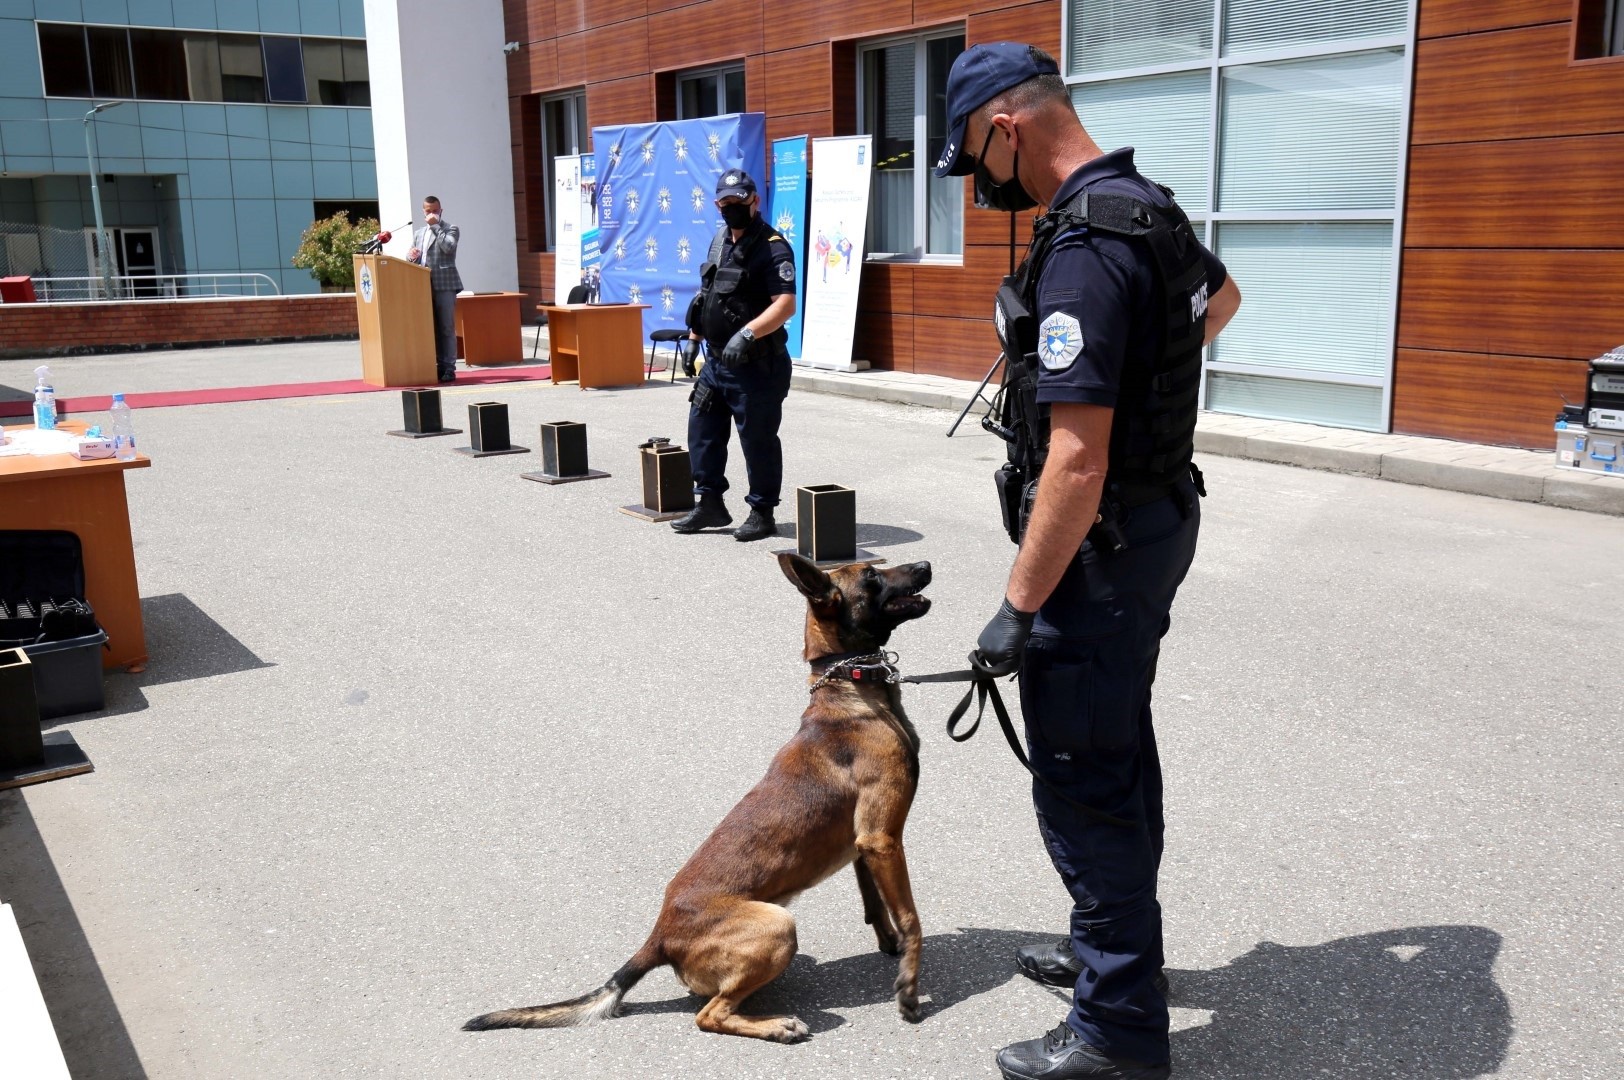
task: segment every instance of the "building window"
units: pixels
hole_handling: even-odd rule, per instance
[[[53,96],[88,97],[91,91],[89,64],[83,27],[40,23],[39,28],[39,43],[46,95]]]
[[[868,236],[869,258],[922,260],[935,256],[958,257],[963,249],[963,181],[959,178],[938,179],[931,174],[947,139],[946,78],[953,61],[966,47],[963,31],[954,31],[895,39],[863,46],[858,53],[860,134],[873,135],[875,160]]]
[[[1575,58],[1581,60],[1624,56],[1624,0],[1580,0],[1578,5],[1575,44]]]
[[[87,97],[173,101],[228,102],[370,106],[370,89],[364,41],[47,23],[36,24],[47,97]]]
[[[306,82],[304,74],[300,40],[296,37],[264,36],[261,40],[266,78],[267,99],[273,103],[306,103]]]
[[[133,71],[127,30],[123,28],[92,26],[86,28],[93,96],[105,98],[131,98],[134,94]]]
[[[590,133],[587,124],[586,97],[584,89],[544,98],[541,103],[543,195],[542,201],[546,246],[545,250],[555,250],[555,220],[550,205],[557,181],[556,157],[585,154],[590,151]]]
[[[676,77],[677,119],[682,120],[745,112],[745,77],[743,64],[679,73]]]
[[[265,103],[267,99],[264,72],[264,60],[259,38],[253,35],[221,34],[218,39],[220,74],[223,100],[236,103]]]
[[[1397,224],[1409,89],[1410,5],[1408,0],[1371,0],[1358,4],[1326,4],[1319,0],[1065,0],[1066,73],[1074,105],[1093,138],[1107,150],[1133,145],[1140,170],[1173,189],[1198,232],[1227,264],[1247,299],[1242,313],[1209,352],[1202,400],[1209,409],[1373,430],[1387,430],[1397,302]]]
[[[182,34],[147,29],[131,29],[129,34],[134,63],[135,97],[147,100],[188,100],[188,92],[186,41]]]

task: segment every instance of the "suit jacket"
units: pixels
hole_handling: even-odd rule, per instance
[[[421,253],[416,262],[431,269],[431,289],[436,290],[462,291],[463,285],[455,264],[456,251],[460,236],[460,228],[442,220],[438,225],[422,227],[414,233],[413,244]]]

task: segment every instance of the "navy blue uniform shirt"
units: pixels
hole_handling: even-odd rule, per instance
[[[1166,333],[1165,317],[1157,307],[1158,286],[1154,258],[1145,244],[1114,234],[1075,228],[1057,235],[1037,285],[1037,315],[1040,325],[1037,401],[1116,406],[1124,365],[1151,365],[1162,352]],[[1129,195],[1163,208],[1171,203],[1164,193],[1135,169],[1132,148],[1124,148],[1091,160],[1072,173],[1058,189],[1052,205],[1059,206],[1082,191]],[[1227,281],[1227,270],[1216,256],[1203,247],[1209,297]]]

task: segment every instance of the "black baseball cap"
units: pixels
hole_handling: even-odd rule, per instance
[[[940,177],[968,175],[973,169],[973,160],[962,153],[968,118],[974,111],[999,94],[1038,76],[1060,73],[1056,62],[1032,46],[1014,41],[974,45],[956,57],[948,75],[946,91],[946,112],[949,120],[948,139],[944,150],[935,167],[935,176]]]
[[[728,169],[718,177],[715,197],[717,201],[731,197],[747,199],[756,194],[757,190],[755,182],[747,173],[740,169]]]

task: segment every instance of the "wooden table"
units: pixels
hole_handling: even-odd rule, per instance
[[[641,384],[645,379],[644,347],[641,312],[651,306],[638,304],[576,304],[572,305],[537,305],[548,316],[551,374],[551,382],[578,381],[581,389]]]
[[[517,363],[524,361],[521,327],[521,304],[524,294],[515,292],[459,294],[456,299],[456,333],[462,340],[462,357],[471,366]]]
[[[151,461],[142,454],[129,461],[110,459],[81,461],[69,455],[0,457],[0,530],[60,530],[75,533],[81,541],[87,600],[110,641],[102,657],[103,668],[138,668],[148,661],[124,480],[126,470],[150,467]],[[81,422],[62,422],[59,428],[81,435],[87,425]]]

